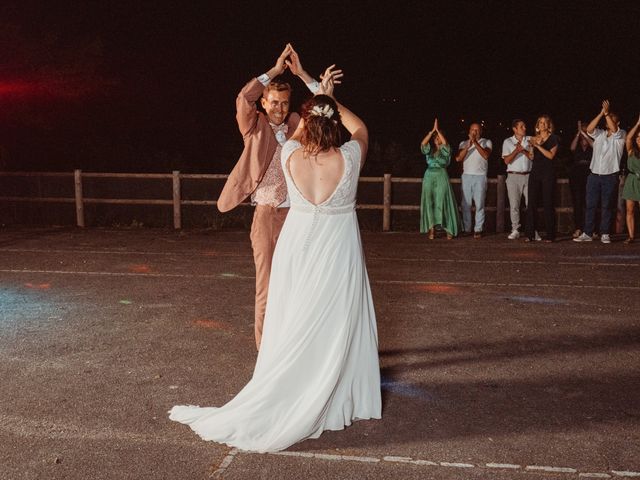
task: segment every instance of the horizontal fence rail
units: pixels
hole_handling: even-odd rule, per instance
[[[175,170],[171,173],[98,173],[76,170],[72,172],[0,172],[0,177],[34,177],[73,178],[75,197],[38,197],[16,196],[0,196],[0,201],[11,202],[74,203],[76,211],[76,223],[80,228],[85,226],[84,206],[90,204],[141,205],[158,205],[173,206],[173,225],[175,229],[182,229],[182,206],[217,206],[217,200],[190,200],[181,198],[181,180],[227,180],[228,174],[185,174]],[[94,178],[119,179],[151,179],[172,180],[172,199],[97,198],[83,196],[83,180]],[[392,204],[392,196],[393,184],[422,184],[422,178],[410,177],[393,177],[390,173],[380,177],[359,177],[359,183],[383,183],[382,204],[357,204],[357,210],[382,210],[382,231],[391,231],[391,211],[420,211],[420,204]],[[496,184],[496,206],[488,205],[484,209],[489,212],[495,212],[496,232],[504,232],[505,218],[509,210],[506,201],[506,177],[500,174],[495,178],[488,178],[488,184]],[[555,207],[557,213],[573,213],[573,207]],[[618,201],[617,219],[623,217],[622,202]],[[452,178],[450,184],[461,184],[461,178]],[[557,179],[557,184],[568,184],[568,179]],[[620,179],[620,193],[624,182],[624,177]],[[250,206],[250,203],[241,203],[240,206]],[[615,231],[621,231],[619,224]]]

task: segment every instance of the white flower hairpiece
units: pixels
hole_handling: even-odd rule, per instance
[[[327,118],[331,118],[334,114],[334,110],[327,104],[326,104],[322,107],[316,105],[311,109],[310,114],[314,116],[322,116]]]

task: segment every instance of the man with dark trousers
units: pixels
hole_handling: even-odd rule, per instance
[[[612,210],[615,205],[615,197],[620,168],[620,162],[624,151],[626,132],[619,127],[620,122],[618,115],[610,111],[610,104],[608,100],[603,100],[601,112],[587,125],[587,133],[593,140],[593,152],[590,167],[591,172],[587,179],[585,220],[583,233],[573,240],[577,242],[588,242],[592,241],[595,225],[596,209],[599,203],[601,210],[600,233],[600,241],[606,244],[610,243],[610,232],[613,216]],[[603,117],[606,123],[606,131],[597,127]]]

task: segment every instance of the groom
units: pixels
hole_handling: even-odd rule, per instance
[[[288,212],[289,200],[280,160],[281,147],[295,131],[301,118],[296,112],[289,115],[291,91],[290,84],[274,79],[288,68],[301,79],[314,94],[320,86],[302,67],[299,58],[291,44],[287,45],[272,68],[260,76],[249,81],[241,90],[236,100],[236,119],[244,141],[244,150],[229,176],[217,201],[219,212],[227,212],[241,203],[247,196],[251,195],[251,202],[255,207],[250,235],[256,272],[255,317],[255,332],[256,348],[260,348],[268,292],[268,288],[273,254],[278,237]],[[257,110],[257,100],[260,100],[264,113]]]

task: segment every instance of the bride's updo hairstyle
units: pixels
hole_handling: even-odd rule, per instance
[[[330,96],[319,94],[307,101],[302,108],[302,114],[304,121],[304,127],[302,135],[301,142],[304,146],[304,153],[310,155],[316,155],[321,152],[327,151],[332,148],[340,147],[341,143],[341,121],[336,102]]]

